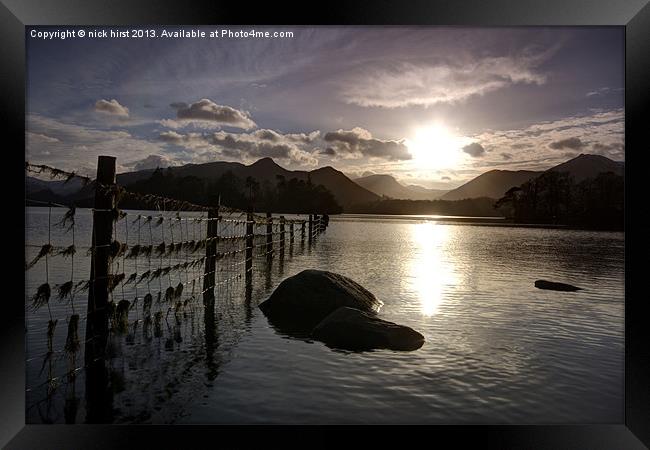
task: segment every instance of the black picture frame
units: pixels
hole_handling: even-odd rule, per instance
[[[22,184],[25,104],[25,25],[235,24],[330,25],[405,25],[494,26],[608,25],[625,27],[626,44],[625,85],[626,180],[625,406],[625,423],[605,425],[553,425],[519,426],[343,427],[189,426],[25,425],[24,312],[22,286],[16,285],[17,294],[4,297],[0,345],[0,445],[9,449],[36,448],[195,448],[202,441],[212,446],[250,447],[253,439],[264,439],[264,445],[340,445],[334,431],[363,432],[368,444],[396,437],[425,438],[432,445],[438,445],[442,439],[452,439],[453,446],[468,444],[491,448],[645,448],[650,445],[650,348],[647,328],[648,316],[643,314],[647,295],[643,291],[646,274],[645,252],[648,248],[648,208],[633,198],[644,198],[643,171],[644,152],[648,150],[645,117],[650,104],[650,6],[646,0],[612,2],[604,0],[547,0],[449,1],[371,2],[353,1],[295,5],[267,2],[252,6],[246,3],[161,1],[93,0],[39,1],[35,0],[0,0],[2,115],[4,123],[16,139],[14,146],[4,145],[5,153],[12,157],[5,170],[19,178],[9,183]],[[23,199],[14,188],[5,199],[17,202],[14,225],[21,226]],[[23,278],[22,265],[15,261],[14,266],[16,280]]]

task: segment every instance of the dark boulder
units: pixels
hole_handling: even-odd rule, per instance
[[[371,314],[357,309],[346,307],[340,307],[319,323],[312,332],[312,338],[323,342],[331,347],[356,351],[375,349],[387,349],[409,351],[418,349],[424,344],[424,336],[411,328],[380,319]]]
[[[536,288],[548,290],[563,291],[574,291],[581,290],[581,288],[568,284],[556,282],[553,282],[545,280],[536,280],[534,284]]]
[[[370,292],[354,281],[342,275],[326,271],[316,270],[305,270],[282,281],[269,298],[258,306],[267,317],[272,325],[287,333],[309,333],[320,321],[339,308],[345,306],[368,312],[376,312],[382,303]]]

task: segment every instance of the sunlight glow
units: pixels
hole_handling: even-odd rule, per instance
[[[434,222],[426,222],[413,226],[413,239],[416,249],[410,270],[410,278],[413,290],[419,294],[422,315],[429,316],[436,314],[440,305],[443,303],[445,286],[457,284],[457,278],[452,267],[445,257],[445,248],[449,239],[449,227],[438,225]]]
[[[413,158],[413,162],[420,168],[435,169],[454,169],[461,161],[463,156],[462,147],[472,141],[465,137],[458,136],[442,124],[434,124],[418,129],[415,133],[412,139],[406,139],[406,144]]]

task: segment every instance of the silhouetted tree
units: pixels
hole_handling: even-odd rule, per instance
[[[549,171],[521,185],[510,189],[495,203],[494,207],[517,222],[528,223],[549,223],[591,228],[623,229],[623,222],[624,178],[611,172],[602,173],[595,177],[586,179],[577,184],[568,172]]]

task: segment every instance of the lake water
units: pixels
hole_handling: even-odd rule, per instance
[[[287,246],[283,260],[276,255],[269,268],[265,257],[255,257],[252,291],[247,297],[240,264],[225,262],[216,279],[225,281],[217,290],[215,323],[207,321],[200,301],[191,301],[181,312],[168,314],[157,332],[145,332],[137,306],[129,315],[130,327],[125,334],[113,333],[110,340],[114,422],[123,423],[523,423],[619,423],[623,421],[624,339],[624,233],[619,233],[443,223],[438,218],[414,217],[332,216],[328,230],[311,245],[300,243],[298,230],[294,246]],[[325,269],[346,275],[365,286],[383,302],[379,317],[415,328],[426,337],[424,347],[412,352],[377,351],[357,353],[333,350],[320,343],[291,338],[274,329],[257,307],[283,279],[307,268]],[[47,307],[34,312],[26,308],[28,401],[27,422],[84,422],[84,369],[69,375],[69,370],[82,365],[83,355],[57,354],[44,362],[43,354],[47,352]],[[39,245],[47,241],[48,208],[27,208],[27,242]],[[53,317],[60,319],[53,338],[55,350],[62,349],[72,305],[50,300]],[[50,284],[70,279],[70,261],[54,255],[48,261]],[[585,289],[577,292],[558,292],[535,289],[534,281],[541,278],[574,284]],[[42,260],[26,273],[26,305],[45,275]],[[117,224],[118,239],[124,243],[127,226],[131,246],[137,238],[136,212],[128,211],[129,216]],[[90,211],[78,210],[75,236],[90,243]],[[114,290],[114,300],[131,299],[159,287],[141,284],[137,294],[130,285]],[[75,255],[75,279],[88,278],[88,256]],[[69,245],[70,235],[59,230],[50,236],[54,245]],[[75,296],[75,312],[85,315],[87,293]],[[196,274],[184,272],[169,280],[173,285],[190,279]],[[47,378],[63,374],[47,397]],[[140,271],[132,267],[135,261],[124,260],[123,272]],[[51,223],[60,218],[64,210],[53,210]],[[27,247],[27,261],[39,250]],[[83,316],[79,333],[83,338]]]

